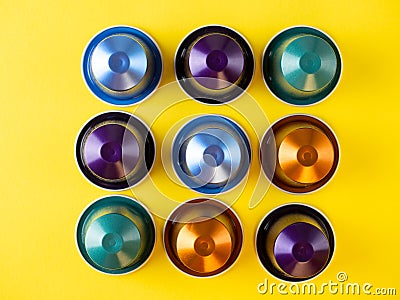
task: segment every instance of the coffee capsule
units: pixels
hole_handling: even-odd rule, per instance
[[[162,70],[162,60],[160,50],[152,38],[144,32],[134,28],[125,26],[119,26],[106,29],[95,36],[89,43],[84,53],[83,60],[83,76],[89,88],[97,97],[106,102],[111,104],[124,106],[134,104],[146,98],[153,92],[160,82]]]
[[[199,28],[188,35],[181,43],[177,51],[175,61],[175,70],[177,79],[185,92],[195,99],[208,104],[221,104],[232,100],[238,97],[249,85],[253,76],[254,68],[254,60],[252,51],[247,41],[238,32],[226,27],[213,25]]]
[[[77,163],[82,173],[89,181],[102,188],[113,190],[118,190],[125,189],[138,183],[148,174],[153,164],[155,157],[155,146],[154,139],[148,127],[140,120],[132,115],[124,112],[113,111],[103,113],[94,117],[84,125],[78,136],[76,144],[76,157]]]
[[[287,29],[275,36],[267,46],[263,58],[263,74],[265,82],[272,93],[280,99],[290,104],[297,105],[310,105],[319,102],[328,96],[334,89],[338,83],[341,74],[342,66],[341,56],[337,47],[333,40],[327,35],[321,31],[310,27],[299,26]]]
[[[336,138],[332,130],[322,121],[314,117],[307,115],[292,115],[281,119],[272,125],[267,131],[262,140],[260,152],[262,167],[265,173],[275,186],[285,191],[295,193],[305,193],[317,190],[323,186],[332,178],[337,168],[339,160],[339,146]]]
[[[175,209],[167,220],[164,231],[164,244],[167,255],[173,264],[180,270],[189,275],[200,277],[207,277],[217,275],[228,269],[236,260],[241,250],[243,239],[243,234],[241,225],[239,220],[235,213],[227,206],[221,202],[209,199],[196,199],[185,202]]]
[[[178,133],[173,143],[172,152],[172,156],[173,166],[177,175],[183,183],[192,189],[201,193],[210,194],[215,194],[223,192],[233,188],[241,182],[248,172],[251,158],[251,152],[249,140],[242,129],[230,119],[217,115],[204,115],[196,118],[188,122]]]
[[[147,210],[138,202],[130,198],[123,196],[107,196],[96,201],[89,206],[83,213],[78,222],[76,236],[78,248],[82,256],[87,263],[96,270],[109,274],[124,274],[135,270],[142,266],[149,258],[154,247],[155,241],[155,227],[153,219]]]
[[[334,249],[334,236],[330,224],[322,214],[316,210],[308,206],[297,204],[290,204],[278,208],[267,215],[261,223],[258,229],[256,239],[256,244],[257,254],[262,265],[273,275],[281,279],[291,281],[298,281],[310,279],[322,272],[327,266],[332,257]]]

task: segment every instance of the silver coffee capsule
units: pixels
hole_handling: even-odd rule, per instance
[[[251,157],[251,153],[249,141],[243,130],[235,123],[228,118],[217,115],[206,115],[194,119],[187,123],[179,132],[174,140],[172,152],[172,160],[175,171],[184,184],[196,191],[207,194],[215,194],[223,192],[236,186],[246,175],[249,168]]]

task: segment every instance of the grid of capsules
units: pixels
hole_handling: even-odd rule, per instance
[[[233,189],[246,177],[252,159],[249,139],[239,124],[227,117],[220,115],[201,115],[193,118],[181,127],[172,144],[172,166],[179,180],[187,187],[206,196],[183,203],[174,209],[167,219],[164,230],[164,247],[172,264],[188,275],[199,277],[215,276],[229,269],[238,257],[243,243],[243,232],[237,215],[227,204],[207,197]],[[154,40],[146,33],[133,27],[120,26],[106,29],[96,35],[88,44],[83,57],[83,75],[88,88],[101,100],[116,106],[134,105],[150,97],[159,84],[162,73],[162,60],[160,51]],[[149,127],[135,115],[120,111],[108,111],[89,119],[79,132],[76,143],[76,162],[83,176],[98,187],[109,190],[124,190],[139,184],[148,174],[154,163],[156,154],[155,139]],[[253,77],[255,62],[250,45],[240,33],[223,26],[213,25],[199,28],[187,35],[178,47],[175,59],[175,72],[178,84],[187,95],[202,103],[210,105],[227,105],[244,94]],[[300,194],[315,191],[327,184],[334,174],[339,163],[339,147],[335,134],[325,122],[311,115],[295,114],[280,119],[267,129],[260,143],[260,163],[265,176],[273,185],[286,192]],[[262,62],[263,78],[269,90],[279,99],[291,105],[304,106],[318,103],[332,93],[340,79],[342,64],[339,48],[328,35],[315,28],[300,26],[286,29],[272,38],[265,50]],[[122,274],[136,270],[148,260],[154,247],[156,229],[151,214],[145,206],[136,200],[123,196],[108,196],[95,201],[84,210],[78,221],[76,235],[79,252],[87,263],[97,270],[109,274]],[[308,205],[290,204],[277,208],[265,216],[257,230],[256,247],[259,261],[269,273],[282,280],[299,281],[315,277],[326,268],[332,257],[335,244],[333,231],[326,216]]]

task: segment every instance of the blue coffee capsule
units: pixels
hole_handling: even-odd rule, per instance
[[[287,103],[294,105],[310,105],[323,100],[331,93],[337,85],[340,78],[342,67],[342,61],[338,48],[332,39],[327,35],[319,30],[310,27],[300,26],[287,29],[273,38],[266,48],[263,57],[263,76],[266,83],[271,92],[277,97]]]
[[[146,262],[150,256],[154,247],[155,241],[155,227],[154,222],[151,216],[144,206],[132,199],[124,196],[109,196],[100,199],[91,204],[83,213],[78,222],[77,227],[76,236],[78,248],[82,256],[88,264],[97,270],[109,274],[123,274],[136,270]]]
[[[173,166],[177,175],[183,183],[192,189],[201,193],[208,194],[217,194],[228,190],[239,184],[241,180],[245,177],[248,171],[251,159],[251,152],[249,140],[242,129],[234,122],[228,118],[217,115],[205,115],[194,119],[187,123],[178,133],[173,143],[172,156]]]
[[[99,98],[108,103],[121,106],[134,104],[146,98],[153,92],[160,82],[162,70],[162,60],[160,51],[154,40],[144,32],[134,28],[125,26],[110,27],[96,35],[89,43],[84,53],[83,60],[83,76],[85,81],[92,92]]]

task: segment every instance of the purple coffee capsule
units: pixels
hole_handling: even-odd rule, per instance
[[[334,235],[331,226],[325,217],[318,211],[308,206],[297,204],[291,204],[277,208],[266,216],[261,223],[257,232],[256,241],[257,254],[262,265],[273,275],[283,280],[294,281],[300,281],[309,279],[314,277],[321,273],[328,265],[333,255],[334,249]]]
[[[247,41],[238,32],[226,27],[213,25],[202,27],[192,32],[183,40],[176,53],[175,66],[176,76],[181,86],[191,97],[202,102],[210,104],[216,104],[228,102],[238,97],[248,86],[253,76],[254,68],[254,60],[252,51]]]
[[[153,164],[155,156],[155,148],[154,139],[148,127],[139,119],[125,112],[107,112],[94,117],[85,124],[78,136],[76,146],[76,157],[77,163],[84,176],[91,182],[102,188],[113,190],[118,190],[125,189],[140,182],[147,175]]]
[[[277,263],[283,271],[295,277],[309,277],[313,276],[322,270],[326,264],[329,258],[329,242],[325,234],[315,226],[305,222],[297,222],[284,228],[279,234],[275,241],[274,248],[274,255]]]

